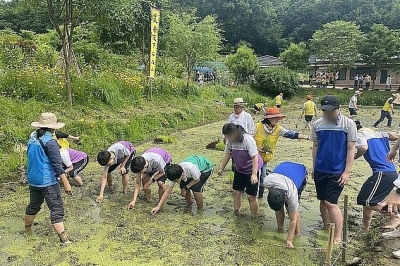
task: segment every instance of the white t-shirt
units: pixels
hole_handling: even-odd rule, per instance
[[[147,173],[151,173],[151,174],[162,170],[166,167],[166,163],[161,155],[153,152],[145,152],[142,156],[148,163],[149,164],[147,169],[146,172]]]
[[[253,136],[254,134],[255,126],[254,121],[251,115],[248,113],[244,111],[243,111],[238,115],[237,115],[234,113],[232,113],[229,117],[227,121],[227,123],[232,123],[236,125],[240,125],[245,129],[246,133],[247,133]]]
[[[349,108],[351,108],[355,109],[357,104],[358,99],[357,98],[355,95],[353,95],[350,100],[349,104]]]
[[[72,163],[69,153],[68,149],[62,149],[60,150],[60,154],[61,156],[62,162],[67,168],[71,166],[72,166],[73,163]]]
[[[184,176],[182,180],[185,181],[189,179],[195,180],[199,180],[201,175],[200,169],[194,164],[190,162],[182,162],[179,164],[183,169],[184,173]],[[176,182],[174,181],[169,181],[169,186],[173,187],[174,186]]]
[[[287,202],[288,212],[291,213],[296,212],[298,209],[299,204],[298,197],[298,191],[296,186],[294,182],[289,178],[283,175],[275,173],[271,173],[271,174],[264,178],[264,186],[268,189],[272,188],[276,188],[281,189],[287,191]]]
[[[114,165],[118,163],[118,161],[126,157],[126,156],[130,156],[131,152],[129,151],[127,147],[126,147],[122,144],[118,142],[113,144],[108,148],[108,151],[114,153],[115,155]],[[109,167],[110,166],[105,166],[103,171],[107,171]]]

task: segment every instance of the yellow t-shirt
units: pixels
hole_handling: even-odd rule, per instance
[[[391,106],[393,101],[393,98],[389,98],[385,103],[383,107],[383,111],[386,111],[391,112],[392,110]]]
[[[279,95],[275,97],[275,101],[276,105],[281,105],[283,100],[283,99],[281,95]]]
[[[309,100],[305,102],[304,105],[303,110],[304,108],[304,114],[307,115],[315,115],[315,103],[313,101]]]

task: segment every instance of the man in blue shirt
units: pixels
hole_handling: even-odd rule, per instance
[[[269,191],[267,199],[268,204],[275,212],[278,226],[278,230],[283,231],[285,217],[284,206],[286,206],[290,221],[286,245],[287,248],[294,248],[293,242],[294,235],[301,236],[300,219],[298,209],[300,196],[306,185],[307,179],[307,168],[302,164],[291,162],[282,162],[265,178],[263,184]]]
[[[351,169],[354,161],[355,147],[355,143],[357,139],[357,129],[354,121],[341,114],[340,109],[340,102],[336,96],[326,95],[321,102],[321,108],[323,111],[323,117],[314,122],[311,137],[313,144],[313,162],[314,170],[313,175],[317,193],[317,197],[320,202],[320,210],[325,228],[331,223],[335,223],[335,229],[334,240],[335,244],[341,244],[341,238],[343,218],[341,211],[337,203],[343,189],[348,182]]]
[[[50,211],[51,224],[59,236],[61,244],[65,245],[71,243],[64,231],[64,208],[60,189],[59,180],[63,182],[65,193],[72,195],[71,188],[62,166],[62,162],[58,143],[53,137],[54,131],[63,127],[66,124],[57,122],[56,114],[50,113],[42,113],[39,122],[34,122],[30,125],[38,129],[36,132],[32,133],[28,143],[27,150],[28,163],[27,166],[27,177],[29,185],[30,195],[30,202],[26,208],[25,217],[25,230],[27,234],[32,233],[32,225],[36,215],[39,212],[45,200]]]
[[[386,132],[378,132],[371,129],[363,128],[360,122],[356,120],[357,129],[358,129],[356,146],[357,152],[354,159],[357,159],[363,156],[370,166],[373,173],[366,181],[363,185],[357,197],[357,204],[363,206],[363,230],[369,230],[370,225],[373,213],[374,210],[378,210],[377,204],[385,199],[388,194],[393,190],[394,186],[393,182],[397,179],[397,172],[394,163],[386,159],[386,155],[389,153],[390,149],[389,141],[396,141],[399,136]],[[397,215],[391,213],[391,220],[387,227],[388,228],[395,228],[400,224],[400,220]]]

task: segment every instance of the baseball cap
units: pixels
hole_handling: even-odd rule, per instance
[[[338,98],[334,96],[330,95],[326,95],[321,101],[321,109],[324,110],[328,111],[332,111],[339,108],[340,106],[340,102]]]

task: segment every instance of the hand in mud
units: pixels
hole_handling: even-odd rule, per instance
[[[132,201],[127,205],[127,209],[129,210],[133,208],[134,208],[135,204],[135,203],[136,202]]]
[[[221,169],[219,169],[217,174],[219,175],[217,176],[222,176],[223,172],[223,170]]]
[[[151,214],[154,215],[158,212],[160,208],[156,207],[155,207],[151,210]]]
[[[387,206],[387,211],[388,213],[392,213],[392,212],[397,215],[400,208],[400,195],[399,195],[394,191],[393,191],[389,193],[389,194],[383,202],[379,202],[377,205],[380,212],[383,208]]]
[[[102,203],[103,199],[103,196],[98,196],[96,199],[97,204],[98,203]]]
[[[392,162],[394,161],[397,154],[397,151],[393,151],[391,150],[386,156],[387,161]]]
[[[257,175],[256,174],[252,174],[251,177],[250,182],[251,180],[251,184],[253,184],[253,185],[257,183],[258,181]]]
[[[121,166],[120,168],[120,172],[122,176],[123,175],[127,173],[125,166]]]
[[[286,248],[288,248],[293,249],[294,247],[294,246],[292,242],[293,241],[286,241]]]
[[[338,182],[339,182],[339,184],[342,188],[345,185],[347,185],[349,178],[349,174],[344,172],[341,176]]]

